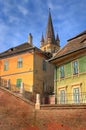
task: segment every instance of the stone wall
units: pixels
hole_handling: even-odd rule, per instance
[[[86,130],[86,105],[83,106],[83,108],[77,109],[73,109],[72,104],[70,110],[69,108],[65,108],[64,110],[64,107],[60,109],[56,108],[58,109],[53,108],[51,109],[48,108],[49,106],[44,110],[36,110],[34,109],[35,107],[33,103],[20,97],[13,94],[7,90],[0,88],[0,130]]]

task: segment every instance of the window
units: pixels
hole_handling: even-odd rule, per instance
[[[8,61],[5,61],[4,64],[4,71],[7,71],[8,69]]]
[[[16,84],[17,87],[21,87],[21,85],[22,79],[17,79]]]
[[[43,91],[46,92],[47,92],[47,87],[45,82],[43,82]]]
[[[17,67],[20,68],[23,66],[23,62],[22,58],[18,58],[18,60]]]
[[[73,75],[78,74],[78,61],[74,61],[73,64],[73,74],[75,74]]]
[[[63,104],[65,103],[65,90],[61,90],[60,93],[60,103]]]
[[[46,71],[46,62],[47,61],[43,60],[43,71]]]
[[[74,88],[73,91],[73,97],[74,103],[80,103],[80,95],[79,88]]]
[[[64,66],[61,66],[60,69],[60,78],[64,78]]]

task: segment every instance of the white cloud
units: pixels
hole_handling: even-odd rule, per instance
[[[19,18],[15,16],[11,15],[9,17],[9,23],[19,23]]]
[[[46,28],[47,21],[48,15],[48,9],[51,8],[51,10],[52,18],[55,30],[56,31],[60,33],[62,41],[63,41],[64,37],[68,39],[73,33],[80,29],[80,25],[83,26],[82,18],[85,22],[86,11],[85,10],[86,6],[85,2],[76,2],[80,0],[71,0],[73,1],[66,0],[66,2],[63,0],[37,0],[33,1],[27,0],[2,0],[3,4],[3,6],[1,9],[2,16],[2,20],[0,20],[0,45],[1,43],[4,48],[7,48],[8,45],[6,44],[9,44],[9,47],[13,45],[14,46],[19,43],[19,44],[26,40],[27,36],[26,35],[30,32],[31,32],[36,42],[39,43],[41,38],[41,32],[45,32]],[[0,6],[1,4],[1,0],[0,1]]]
[[[62,9],[62,6],[58,4],[53,2],[54,1],[51,2],[50,0],[48,3],[48,8],[52,9],[51,10],[51,11],[60,10]]]
[[[17,7],[21,14],[22,12],[23,15],[27,15],[29,12],[29,10],[25,7],[21,5],[18,5]]]
[[[8,26],[7,26],[3,23],[2,23],[0,19],[0,51],[4,50],[7,46],[7,44],[5,43],[7,43],[6,39],[8,30]],[[3,43],[4,43],[4,44],[3,45]]]

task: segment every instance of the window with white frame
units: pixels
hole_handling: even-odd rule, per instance
[[[78,86],[77,88],[74,88],[73,91],[73,99],[74,103],[80,103],[80,94]]]
[[[65,90],[60,90],[60,103],[63,104],[65,103]]]
[[[7,71],[8,69],[8,61],[7,59],[4,63],[4,71]]]
[[[17,63],[17,67],[20,68],[23,66],[23,59],[20,57],[19,56]]]
[[[73,67],[73,73],[74,75],[78,74],[78,61],[74,61],[73,63],[72,61]]]
[[[60,78],[64,78],[65,77],[64,70],[64,66],[62,66],[64,65],[60,66]]]

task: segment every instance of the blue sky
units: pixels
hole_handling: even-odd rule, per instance
[[[86,0],[0,0],[0,52],[7,50],[7,49],[18,45],[27,41],[28,39],[28,34],[31,33],[32,33],[33,37],[33,42],[35,46],[40,47],[40,42],[42,33],[42,31],[45,36],[49,8],[51,8],[51,13],[54,27],[55,33],[56,34],[58,33],[60,40],[61,47],[64,46],[68,39],[69,39],[83,31],[86,30]]]

